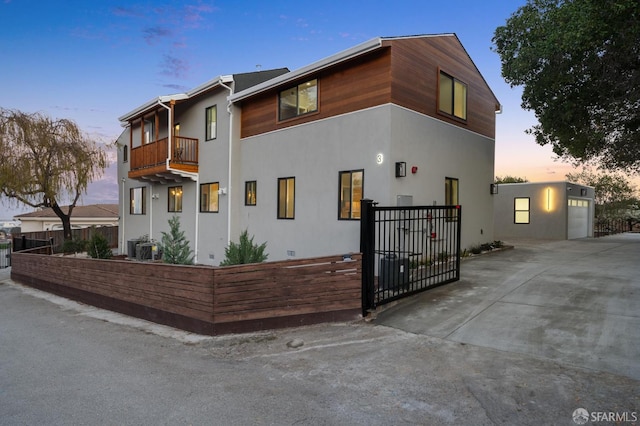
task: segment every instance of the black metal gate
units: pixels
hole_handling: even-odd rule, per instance
[[[361,225],[362,279],[362,306],[363,316],[380,305],[444,284],[459,280],[460,276],[460,250],[461,206],[436,206],[380,207],[371,200],[364,199],[362,202]]]

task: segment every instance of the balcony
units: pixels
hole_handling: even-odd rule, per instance
[[[171,156],[168,156],[168,137],[131,149],[130,158],[130,170],[127,175],[131,179],[150,181],[163,183],[176,182],[181,182],[186,179],[195,180],[195,176],[198,172],[198,139],[175,136],[171,148]]]

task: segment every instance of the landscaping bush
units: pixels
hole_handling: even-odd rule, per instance
[[[239,243],[230,242],[229,246],[225,250],[225,260],[219,264],[222,266],[226,266],[242,264],[257,263],[261,263],[267,259],[268,255],[264,253],[266,246],[266,241],[259,246],[253,243],[254,237],[249,238],[247,229],[241,233]]]
[[[87,254],[91,257],[95,259],[109,259],[112,257],[113,253],[110,247],[107,238],[103,235],[99,233],[94,231],[90,239],[87,243]]]
[[[189,265],[193,264],[194,257],[192,255],[192,251],[189,247],[189,242],[184,235],[184,231],[180,230],[180,222],[178,216],[174,216],[168,221],[170,228],[169,233],[163,231],[160,247],[161,252],[162,250],[162,258],[164,263],[175,264],[182,264]]]

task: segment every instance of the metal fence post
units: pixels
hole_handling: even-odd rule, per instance
[[[365,317],[369,309],[374,308],[374,273],[375,275],[374,254],[375,246],[373,238],[375,230],[375,214],[373,206],[373,200],[369,199],[361,199],[361,218],[360,241],[360,250],[362,254],[362,289],[361,293],[362,301],[362,316]]]

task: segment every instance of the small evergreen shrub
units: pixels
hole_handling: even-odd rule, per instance
[[[75,238],[71,240],[65,240],[62,246],[62,250],[64,254],[74,254],[84,252],[86,248],[88,242],[85,240],[80,240]]]
[[[110,259],[113,254],[108,241],[105,236],[99,233],[94,231],[90,239],[87,243],[87,253],[91,258],[98,259]]]
[[[266,242],[259,245],[253,243],[254,237],[249,238],[247,229],[241,233],[239,243],[230,242],[229,246],[225,250],[225,260],[220,263],[220,266],[225,266],[254,263],[260,263],[266,260],[269,254],[264,253],[266,246]]]
[[[164,263],[191,265],[194,259],[192,251],[189,247],[189,241],[185,238],[184,233],[180,228],[180,224],[179,217],[174,216],[168,221],[170,229],[170,232],[162,232],[162,237],[160,247],[162,251],[162,259]]]

